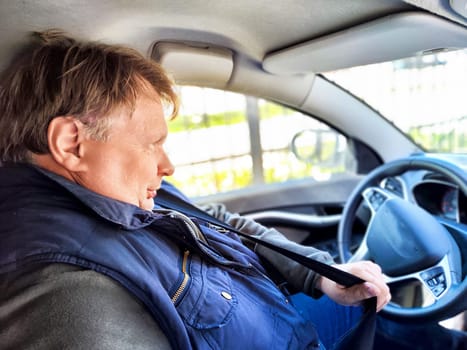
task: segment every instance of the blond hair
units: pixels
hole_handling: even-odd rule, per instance
[[[34,32],[30,44],[17,54],[10,65],[0,76],[0,161],[21,162],[29,162],[31,153],[42,154],[49,153],[47,138],[48,125],[53,118],[59,116],[73,116],[84,124],[91,138],[105,139],[111,120],[105,117],[116,108],[128,108],[132,111],[137,98],[149,85],[158,93],[163,103],[169,104],[172,108],[172,116],[176,115],[178,108],[178,98],[173,88],[173,83],[159,64],[146,58],[135,50],[125,47],[94,42],[81,42],[55,29],[42,32]]]

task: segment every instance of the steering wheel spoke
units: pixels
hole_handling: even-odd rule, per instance
[[[438,300],[444,296],[444,294],[448,292],[452,285],[451,269],[448,256],[447,255],[437,264],[424,270],[401,276],[392,277],[385,274],[386,282],[390,285],[394,283],[407,282],[413,280],[418,280],[423,286],[426,293],[430,293],[430,295],[434,300]]]
[[[369,250],[367,245],[367,241],[366,239],[367,235],[365,234],[357,250],[356,250],[348,261],[349,262],[355,262],[365,260],[369,260],[370,258]]]
[[[371,214],[370,223],[368,226],[367,231],[371,224],[372,219],[377,211],[383,203],[387,200],[395,197],[393,194],[381,188],[371,186],[373,187],[369,187],[363,191],[362,196],[366,205],[369,209]],[[354,262],[359,261],[366,260],[370,259],[370,255],[367,243],[367,232],[366,232],[357,250],[353,254],[347,262]]]
[[[375,214],[384,202],[392,198],[398,197],[388,191],[381,188],[372,186],[364,190],[362,194],[365,202],[369,208],[373,217],[374,213]]]

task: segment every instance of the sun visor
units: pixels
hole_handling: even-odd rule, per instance
[[[268,54],[263,61],[263,67],[266,71],[276,74],[287,74],[318,73],[356,66],[382,62],[409,57],[419,53],[427,53],[458,48],[467,47],[467,29],[462,26],[429,14],[421,13],[402,13],[395,15],[387,16],[351,29],[342,31]]]
[[[207,84],[212,87],[225,87],[231,77],[233,69],[233,55],[231,51],[226,49],[200,44],[192,44],[168,42],[158,42],[153,48],[151,57],[162,65],[173,77],[177,84],[186,85]]]

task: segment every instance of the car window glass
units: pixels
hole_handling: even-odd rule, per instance
[[[332,175],[349,171],[349,165],[346,138],[316,119],[281,105],[253,97],[219,90],[185,86],[180,88],[182,104],[180,112],[176,119],[169,121],[170,135],[167,142],[167,150],[176,169],[175,173],[169,180],[191,196],[200,196],[233,190],[262,184],[279,183],[295,179],[312,178],[320,181],[329,179]]]
[[[326,77],[365,101],[382,114],[427,151],[461,153],[467,152],[467,105],[464,100],[467,93],[467,86],[464,79],[467,74],[467,50],[453,50],[446,52],[442,51],[432,54],[418,55],[399,60],[343,69],[338,71],[325,73]]]

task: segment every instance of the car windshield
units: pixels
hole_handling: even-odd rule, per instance
[[[467,93],[467,50],[455,50],[447,52],[439,52],[427,55],[421,55],[395,61],[349,68],[323,74],[326,78],[339,85],[364,101],[378,111],[425,150],[432,152],[467,153],[467,104],[465,100]]]

